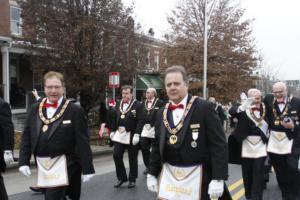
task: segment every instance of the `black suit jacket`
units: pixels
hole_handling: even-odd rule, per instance
[[[62,117],[57,120],[49,125],[48,138],[48,148],[49,156],[52,157],[58,156],[64,154],[73,158],[78,156],[84,174],[91,174],[95,173],[92,161],[92,156],[91,149],[89,143],[89,137],[87,133],[87,125],[86,118],[84,112],[80,106],[70,102]],[[20,166],[25,165],[29,165],[30,159],[32,153],[36,156],[36,150],[37,144],[39,140],[39,135],[44,133],[41,133],[41,128],[43,124],[39,117],[38,113],[39,103],[37,103],[32,106],[28,116],[26,125],[23,133],[20,152],[19,163]],[[60,111],[61,108],[65,101],[64,99],[60,106],[57,110],[56,113]]]
[[[134,134],[137,133],[137,126],[138,120],[140,116],[139,115],[141,107],[141,103],[140,102],[136,100],[133,104],[129,111],[125,114],[125,118],[123,119],[121,119],[120,105],[120,102],[118,102],[115,108],[115,115],[114,113],[115,119],[115,123],[111,123],[114,124],[116,124],[112,127],[112,131],[115,132],[118,128],[120,126],[125,126],[125,128],[127,132],[131,132],[130,140],[131,142],[129,143],[132,143],[132,139]]]
[[[156,101],[156,103],[153,107],[154,108],[150,110],[148,115],[148,110],[146,109],[145,100],[142,104],[140,109],[139,110],[139,119],[137,127],[137,133],[141,134],[142,130],[143,130],[143,126],[146,124],[151,124],[149,125],[154,126],[155,124],[157,113],[160,108],[164,105],[163,100],[162,102],[159,98],[157,101],[155,100],[158,98],[155,98],[154,102]]]
[[[229,137],[228,140],[229,162],[233,164],[241,164],[241,152],[242,144],[243,140],[247,138],[247,136],[254,135],[262,136],[261,137],[264,143],[267,143],[267,137],[255,124],[251,119],[247,116],[246,111],[238,112],[238,107],[241,105],[239,104],[236,105],[231,107],[229,111],[230,115],[238,119],[237,126]],[[267,116],[266,114],[264,119],[268,124]],[[262,111],[263,110],[261,106],[261,113]]]
[[[282,125],[276,125],[274,124],[275,120],[275,117],[273,112],[273,108],[274,106],[278,116],[280,115],[280,111],[276,102],[274,103],[274,97],[272,94],[268,94],[264,99],[264,102],[266,106],[268,122],[270,131],[271,130],[280,131],[284,131],[290,139],[294,139],[292,150],[293,153],[300,154],[300,128],[299,124],[300,114],[300,99],[295,97],[292,98],[288,106],[288,115],[293,121],[295,126],[294,130],[289,129],[285,129]]]
[[[184,122],[184,126],[181,128],[180,137],[178,137],[179,151],[184,165],[205,164],[209,176],[207,181],[212,179],[221,180],[226,180],[228,176],[227,147],[226,138],[222,128],[220,120],[215,110],[209,103],[204,100],[197,98],[193,104]],[[163,107],[158,113],[155,127],[156,133],[156,137],[152,146],[152,150],[150,158],[150,164],[149,173],[155,176],[159,176],[162,165],[167,159],[164,157],[165,151],[167,130],[163,122]],[[196,148],[191,148],[191,142],[193,141],[191,124],[200,124],[199,133],[197,141],[198,144]],[[189,95],[188,101],[192,98]]]
[[[14,144],[14,127],[12,121],[12,116],[10,108],[8,103],[6,102],[1,98],[0,99],[0,172],[3,171],[1,172],[5,171],[6,166],[3,155],[4,150],[13,150]]]

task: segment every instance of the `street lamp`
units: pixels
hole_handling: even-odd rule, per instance
[[[208,21],[211,15],[211,14],[216,2],[216,0],[214,0],[210,8],[209,13],[207,13],[207,0],[204,0],[204,50],[203,67],[203,97],[206,101],[207,97],[207,43],[208,25]]]

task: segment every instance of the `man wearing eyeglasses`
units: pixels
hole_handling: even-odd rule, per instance
[[[83,182],[89,181],[93,177],[95,173],[92,161],[92,155],[89,143],[88,135],[86,134],[87,126],[86,118],[81,107],[72,103],[63,97],[65,92],[64,83],[64,76],[60,73],[51,71],[44,75],[44,88],[46,97],[32,106],[28,116],[21,143],[19,162],[19,171],[28,178],[31,174],[29,165],[32,152],[37,164],[37,187],[44,188],[45,200],[57,200],[64,199],[68,189],[68,195],[72,200],[79,200],[81,189],[81,174],[83,174],[82,178]]]
[[[299,126],[300,108],[300,99],[298,98],[288,96],[288,93],[286,84],[282,82],[278,82],[273,85],[273,94],[265,97],[264,101],[266,105],[266,110],[270,133],[267,150],[269,154],[271,162],[274,168],[279,186],[281,190],[283,200],[300,200],[300,187],[299,189],[300,181],[299,163],[300,147],[300,130]]]

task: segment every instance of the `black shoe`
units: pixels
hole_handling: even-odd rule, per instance
[[[44,193],[44,189],[42,188],[32,186],[28,188],[30,188],[30,190],[32,190],[34,192],[40,193]]]
[[[118,180],[116,184],[113,186],[116,188],[120,187],[124,182],[126,182],[128,181]]]
[[[128,187],[129,188],[134,188],[135,186],[135,182],[129,182]]]
[[[145,175],[147,175],[149,171],[147,168],[143,171],[144,176]]]

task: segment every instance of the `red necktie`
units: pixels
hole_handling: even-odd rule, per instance
[[[43,104],[43,108],[51,108],[49,107],[57,108],[58,106],[58,102],[55,102],[52,104],[46,102]]]
[[[182,104],[175,105],[171,104],[170,104],[168,108],[168,110],[172,111],[176,109],[184,109],[184,105]]]

